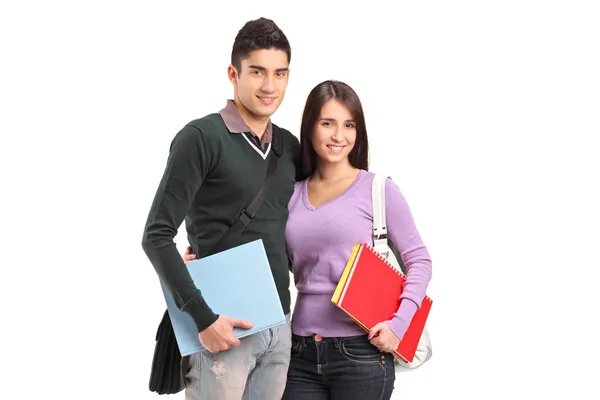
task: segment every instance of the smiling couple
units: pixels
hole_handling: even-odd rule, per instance
[[[207,350],[185,357],[183,365],[186,399],[253,400],[391,399],[395,378],[392,350],[396,348],[425,295],[431,276],[431,259],[415,225],[408,204],[396,184],[388,179],[385,184],[389,236],[400,252],[408,273],[399,308],[392,319],[380,322],[367,334],[330,300],[354,243],[371,242],[373,222],[371,196],[372,173],[368,171],[368,137],[360,98],[350,86],[338,81],[322,81],[308,94],[302,118],[299,140],[286,129],[276,126],[270,119],[283,101],[290,74],[291,48],[286,36],[272,20],[261,18],[246,23],[238,33],[233,44],[228,76],[233,86],[233,96],[220,111],[187,123],[172,139],[168,160],[145,224],[142,246],[157,273],[173,295],[179,308],[190,315],[198,328],[200,341]],[[262,185],[269,161],[278,156],[273,182],[253,220],[241,233],[229,237],[219,251],[259,239],[263,240],[284,313],[289,323],[238,340],[232,333],[234,327],[251,328],[252,322],[215,314],[189,276],[185,263],[215,251],[214,246]],[[173,239],[184,220],[190,246],[183,256],[177,250]],[[293,273],[298,295],[291,318],[289,270]]]

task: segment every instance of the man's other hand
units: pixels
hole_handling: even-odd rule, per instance
[[[253,324],[248,321],[240,320],[220,315],[216,321],[203,331],[199,333],[199,339],[202,345],[210,352],[214,353],[230,349],[232,347],[240,345],[241,341],[233,335],[233,328],[237,327],[245,329],[249,329],[253,327]]]

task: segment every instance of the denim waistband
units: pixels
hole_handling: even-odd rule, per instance
[[[292,333],[292,340],[296,340],[303,344],[312,343],[316,343],[331,342],[338,345],[342,342],[355,341],[368,341],[368,334],[352,336],[338,337],[326,337],[315,334],[308,336],[303,336],[297,335]],[[316,340],[318,336],[321,340]]]

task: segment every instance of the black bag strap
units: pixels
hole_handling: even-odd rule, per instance
[[[252,220],[255,216],[260,206],[265,198],[272,183],[278,160],[282,153],[282,134],[279,128],[274,124],[272,124],[273,132],[271,148],[275,154],[271,155],[267,168],[266,175],[263,185],[255,197],[245,209],[241,211],[238,217],[217,243],[212,248],[211,253],[217,249],[218,250],[220,245],[228,242],[230,238],[242,232]]]

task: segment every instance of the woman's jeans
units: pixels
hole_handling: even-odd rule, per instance
[[[292,334],[291,358],[285,392],[282,400],[389,400],[392,394],[395,378],[393,356],[389,353],[381,352],[369,342],[366,335],[347,337],[322,337],[318,335],[306,336],[299,336]]]

